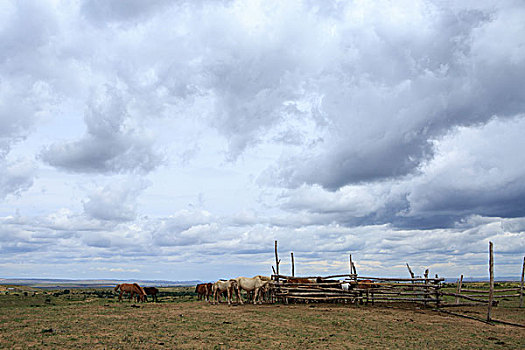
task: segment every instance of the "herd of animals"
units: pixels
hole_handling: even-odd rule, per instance
[[[221,296],[225,296],[229,305],[232,303],[234,294],[235,294],[237,303],[243,304],[242,292],[243,290],[247,292],[248,301],[252,300],[254,304],[261,303],[264,296],[268,294],[271,278],[267,276],[258,275],[253,277],[239,277],[227,280],[219,280],[214,283],[205,283],[197,284],[195,291],[199,300],[204,300],[218,305]],[[314,278],[298,278],[292,277],[284,280],[284,283],[292,284],[317,283],[321,285],[330,283],[331,284],[336,283],[340,289],[347,291],[356,288],[363,290],[379,287],[372,280],[348,281],[342,282],[331,280],[327,280],[320,277]],[[158,288],[152,287],[142,287],[136,283],[119,284],[113,289],[120,292],[118,301],[122,301],[122,297],[124,293],[128,293],[131,301],[135,295],[137,302],[141,301],[143,302],[148,301],[147,296],[151,295],[153,301],[157,301]]]
[[[142,287],[136,283],[131,284],[130,283],[126,283],[122,284],[119,284],[113,289],[120,292],[118,301],[122,301],[122,297],[124,293],[130,293],[129,299],[131,300],[135,296],[138,303],[139,301],[143,302],[147,301],[147,295],[151,295],[153,300],[153,301],[157,302],[157,295],[159,291],[156,287]]]
[[[254,304],[262,302],[263,295],[268,291],[270,285],[271,277],[258,275],[254,277],[239,277],[227,280],[220,280],[214,283],[205,283],[197,285],[195,291],[198,295],[199,300],[205,299],[206,301],[210,301],[210,297],[212,297],[211,302],[217,304],[221,295],[226,295],[228,304],[232,303],[233,294],[235,294],[237,303],[243,304],[242,295],[242,290],[246,291],[248,296],[248,300],[251,298]]]

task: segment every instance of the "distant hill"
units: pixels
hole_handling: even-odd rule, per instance
[[[159,287],[182,286],[191,286],[202,282],[197,280],[187,281],[148,280],[117,280],[109,279],[87,280],[55,279],[16,279],[8,278],[6,279],[0,278],[0,285],[10,285],[27,286],[37,288],[54,288],[58,287],[71,288],[86,288],[107,287],[111,287],[123,283],[137,283],[143,286],[155,286]]]

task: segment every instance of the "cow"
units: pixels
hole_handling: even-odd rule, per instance
[[[235,279],[237,282],[237,294],[238,292],[237,298],[240,303],[243,304],[241,292],[241,289],[250,292],[254,291],[253,302],[256,305],[259,298],[259,303],[261,303],[260,299],[260,293],[269,283],[269,281],[264,281],[257,276],[252,278],[248,277],[238,277]]]
[[[237,282],[234,278],[229,280],[220,280],[212,284],[213,298],[216,304],[220,303],[219,302],[219,297],[222,292],[226,291],[227,293],[227,301],[229,306],[231,303],[232,292],[236,290],[237,290]]]
[[[197,284],[197,285],[194,292],[198,294],[198,300],[203,300],[203,299],[209,302],[210,297],[212,293],[212,283],[203,283],[201,284]]]

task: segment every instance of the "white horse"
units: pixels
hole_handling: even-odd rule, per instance
[[[220,295],[222,292],[227,291],[227,299],[229,306],[231,303],[232,291],[238,289],[237,285],[237,281],[235,279],[231,279],[227,281],[223,280],[220,280],[214,283],[212,286],[213,299],[215,300],[215,304],[218,304],[218,299]]]
[[[252,278],[246,277],[238,277],[235,279],[237,282],[237,287],[238,299],[241,294],[241,289],[242,289],[248,292],[254,292],[254,304],[257,304],[257,300],[258,298],[260,303],[260,291],[266,287],[269,283],[269,281],[264,281],[258,276]],[[240,303],[243,304],[241,296]]]
[[[252,277],[255,278],[259,278],[263,281],[271,281],[271,277],[267,276],[259,275]]]

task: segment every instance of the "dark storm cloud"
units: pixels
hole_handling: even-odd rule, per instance
[[[316,183],[333,190],[348,184],[399,177],[413,172],[424,162],[433,157],[432,139],[442,136],[456,126],[468,126],[489,121],[493,116],[512,117],[525,111],[525,91],[519,87],[525,78],[525,56],[523,50],[523,35],[511,35],[525,32],[523,22],[518,19],[516,13],[525,14],[525,6],[514,2],[513,6],[481,11],[453,11],[435,6],[423,6],[429,11],[420,13],[426,22],[404,23],[385,21],[380,14],[369,19],[366,27],[345,27],[339,46],[352,48],[311,83],[323,97],[320,110],[331,126],[324,143],[316,152],[291,158],[284,163],[280,174],[292,187],[302,183]],[[499,44],[490,44],[497,39]]]
[[[409,215],[430,217],[434,215],[439,216],[462,217],[474,214],[498,217],[518,217],[525,216],[525,185],[521,180],[525,175],[525,155],[518,150],[525,149],[522,133],[525,128],[525,117],[521,116],[513,119],[494,119],[485,125],[474,128],[461,128],[442,139],[437,146],[437,156],[422,169],[422,174],[411,182],[407,198],[410,203]]]
[[[335,191],[328,191],[319,186],[304,185],[299,188],[286,192],[283,196],[283,208],[292,211],[302,211],[311,215],[316,214],[327,223],[334,221],[351,226],[389,223],[400,228],[418,228],[425,229],[443,227],[453,227],[464,218],[473,215],[511,218],[524,216],[525,187],[521,179],[525,177],[525,155],[516,149],[525,149],[522,133],[525,128],[525,118],[521,116],[512,119],[496,118],[484,125],[476,127],[462,127],[453,131],[434,143],[435,156],[418,169],[418,173],[403,177],[398,180],[345,186]]]

